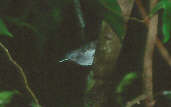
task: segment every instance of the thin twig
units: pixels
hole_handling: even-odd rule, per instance
[[[123,16],[128,20],[130,20],[142,23],[145,23],[145,20],[140,19],[135,17]]]
[[[39,101],[35,94],[30,87],[28,83],[27,77],[25,73],[24,72],[23,68],[14,60],[6,47],[0,42],[0,45],[5,52],[8,57],[8,58],[12,63],[13,64],[14,64],[19,71],[19,72],[23,78],[26,89],[30,94],[35,102],[38,106],[39,107],[40,105]]]
[[[131,101],[128,101],[126,105],[126,107],[131,107],[135,105],[136,104],[140,104],[140,101],[142,101],[146,99],[147,97],[147,96],[143,94],[137,97]]]
[[[85,30],[86,24],[85,20],[83,16],[83,12],[82,12],[80,0],[74,0],[74,7],[78,18],[80,27],[81,29],[81,35],[83,42],[85,39]]]
[[[162,56],[168,63],[171,68],[171,57],[166,49],[162,44],[158,38],[157,39],[157,43],[156,44]]]

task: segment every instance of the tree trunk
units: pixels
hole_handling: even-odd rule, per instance
[[[115,100],[113,99],[112,98],[112,93],[114,93],[114,91],[116,84],[112,84],[114,83],[114,78],[113,78],[116,71],[115,69],[115,65],[119,56],[122,45],[122,43],[116,34],[112,29],[107,23],[103,21],[102,26],[101,32],[98,39],[95,56],[93,70],[94,75],[93,80],[94,78],[95,83],[92,89],[89,93],[90,97],[90,101],[94,101],[91,103],[91,107],[106,107],[111,105],[109,104]],[[130,0],[118,0],[120,6],[123,14],[125,16],[130,16],[131,11],[134,3],[134,0],[128,1]],[[126,22],[127,22],[126,18],[125,21]]]

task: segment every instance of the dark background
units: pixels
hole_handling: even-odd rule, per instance
[[[6,20],[5,21],[10,32],[12,32],[15,36],[14,38],[10,38],[4,35],[0,36],[0,40],[9,50],[13,57],[24,69],[29,81],[30,85],[40,100],[40,103],[45,107],[82,107],[86,80],[88,75],[87,68],[76,64],[72,62],[59,63],[58,61],[64,57],[66,53],[81,46],[90,41],[96,40],[100,30],[101,21],[103,17],[103,10],[97,1],[86,0],[88,1],[81,0],[81,4],[86,24],[85,35],[85,42],[81,38],[80,26],[75,11],[74,6],[72,1],[68,1],[50,0],[52,1],[44,0],[38,0],[34,1],[30,0],[2,0],[2,4],[0,4],[0,16],[5,19],[5,16],[16,17],[22,18],[26,14],[27,17],[23,20],[34,25],[39,31],[38,35],[28,28],[19,26]],[[127,34],[124,41],[123,46],[117,65],[117,74],[113,75],[117,82],[128,72],[138,72],[140,78],[128,88],[127,92],[123,93],[126,101],[130,100],[141,93],[142,89],[141,79],[141,75],[143,64],[143,55],[145,42],[147,31],[144,24],[133,21],[128,22]],[[31,99],[25,89],[22,78],[14,65],[9,62],[7,57],[2,49],[0,49],[0,90],[11,90],[16,89],[22,92],[24,97],[18,96],[12,102],[13,106],[9,105],[9,107],[26,107],[26,103],[30,102]],[[165,90],[171,90],[171,83],[170,81],[171,71],[168,65],[161,56],[157,48],[155,48],[154,57],[154,63],[153,67],[154,73],[154,89],[156,93]],[[161,96],[156,98],[157,103],[156,107],[169,107],[169,102],[165,97]],[[56,8],[60,8],[60,15],[61,19],[53,19],[52,10]],[[136,6],[135,5],[131,16],[141,18],[141,16]],[[169,41],[165,46],[171,54],[171,42]],[[159,29],[159,37],[162,38],[162,34]],[[145,3],[144,1],[144,6],[149,6]],[[159,23],[159,28],[162,23]]]

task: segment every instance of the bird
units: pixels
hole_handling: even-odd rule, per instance
[[[96,43],[98,42],[94,41],[92,41],[88,43],[83,46],[82,46],[79,48],[71,51],[67,53],[66,54],[63,59],[58,62],[64,63],[62,62],[68,62],[72,61],[70,62],[76,63],[82,66],[91,66],[93,63],[95,53],[96,47]]]

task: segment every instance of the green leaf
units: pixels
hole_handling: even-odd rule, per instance
[[[171,20],[170,22],[171,17],[168,16],[168,11],[164,11],[163,15],[162,20],[163,25],[162,30],[164,37],[163,42],[165,43],[170,39],[171,29]]]
[[[162,9],[166,10],[165,9],[169,10],[167,9],[171,10],[168,8],[171,8],[171,1],[165,0],[161,0],[161,1],[157,3],[150,13],[150,16],[152,16],[161,9]]]
[[[0,35],[4,35],[9,37],[13,37],[13,36],[8,30],[5,24],[1,18],[0,19]]]
[[[171,90],[168,91],[168,90],[164,91],[163,90],[163,95],[167,97],[167,98],[171,100]]]
[[[125,30],[125,25],[123,17],[116,15],[118,14],[113,14],[109,11],[105,13],[105,17],[104,20],[109,24],[119,37],[121,41],[122,40],[123,40],[125,35],[126,29]]]
[[[107,23],[111,25],[112,29],[114,30],[121,40],[123,40],[123,39],[125,35],[126,30],[125,25],[124,19],[122,15],[121,9],[117,1],[118,0],[100,0],[100,2],[106,10],[105,9],[104,15],[104,19]]]
[[[122,93],[128,85],[130,85],[133,81],[134,80],[137,78],[137,74],[135,72],[131,72],[131,73],[126,74],[123,78],[119,84],[116,89],[116,93]]]
[[[164,2],[166,1],[162,1],[158,3],[157,3],[150,13],[149,17],[150,16],[151,17],[161,9],[165,8],[164,7]]]
[[[93,87],[95,83],[95,80],[93,78],[94,74],[93,76],[93,71],[90,71],[89,76],[88,74],[87,85],[86,93],[88,93]]]
[[[164,37],[163,41],[164,43],[168,42],[169,38],[170,40],[171,28],[171,1],[165,0],[163,0],[158,3],[157,4],[152,10],[150,13],[150,17],[151,17],[157,12],[161,9],[165,9],[164,10],[162,17],[162,24],[163,22],[162,30]]]
[[[116,14],[121,15],[121,9],[117,1],[118,0],[100,0],[100,3],[106,8],[110,11],[111,11]]]
[[[31,105],[33,106],[31,107],[40,107],[42,106],[38,105],[32,101]]]
[[[2,106],[2,107],[6,104],[10,103],[11,100],[14,94],[18,94],[20,92],[16,91],[4,91],[0,92],[0,106]]]

